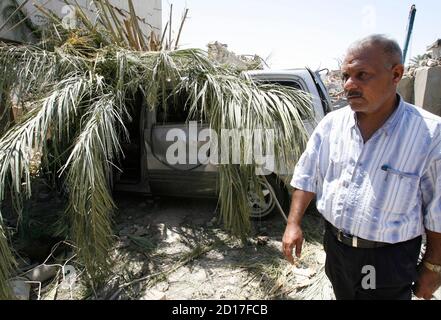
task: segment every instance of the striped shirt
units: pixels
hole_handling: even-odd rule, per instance
[[[356,122],[356,115],[349,106],[330,113],[321,121],[312,134],[305,150],[296,166],[291,184],[294,188],[315,193],[317,200],[317,210],[334,226],[351,234],[368,240],[395,243],[408,240],[423,234],[425,229],[441,233],[441,118],[405,102],[400,98],[399,105],[381,128],[380,127],[365,144]]]

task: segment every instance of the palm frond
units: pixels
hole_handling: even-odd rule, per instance
[[[67,184],[69,191],[69,201],[67,212],[71,221],[73,238],[79,249],[78,255],[81,260],[88,262],[86,266],[89,275],[96,279],[102,277],[109,265],[109,252],[112,242],[112,231],[110,214],[115,207],[110,190],[110,179],[112,162],[119,152],[121,152],[117,127],[125,128],[123,122],[119,115],[118,109],[115,103],[115,96],[111,94],[104,94],[90,106],[89,111],[85,116],[87,120],[63,169],[68,168],[67,179]]]
[[[9,299],[13,298],[9,284],[9,278],[11,273],[16,265],[15,259],[12,253],[8,243],[8,239],[6,233],[4,229],[2,216],[0,210],[0,299]]]

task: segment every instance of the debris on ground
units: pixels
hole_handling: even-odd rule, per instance
[[[301,259],[297,259],[294,265],[289,264],[282,255],[281,244],[285,223],[278,215],[253,223],[254,234],[246,241],[231,238],[218,224],[217,204],[215,200],[201,199],[188,200],[184,203],[177,199],[158,200],[156,205],[141,206],[145,199],[135,196],[117,199],[118,211],[115,217],[115,227],[116,240],[110,256],[114,262],[112,272],[105,286],[98,289],[88,288],[82,278],[82,267],[72,263],[72,255],[59,256],[36,266],[27,257],[22,257],[23,273],[13,284],[18,299],[65,300],[86,299],[127,300],[172,300],[215,299],[260,300],[264,299],[329,300],[335,299],[331,285],[324,272],[325,256],[321,242],[323,231],[323,221],[320,215],[312,209],[305,216],[303,224],[305,240]]]

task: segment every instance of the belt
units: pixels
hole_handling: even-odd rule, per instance
[[[327,221],[326,220],[326,225],[333,235],[335,236],[338,241],[346,245],[357,248],[368,248],[366,249],[374,248],[378,248],[390,245],[389,243],[380,242],[372,241],[364,239],[358,237],[347,233],[337,228]]]

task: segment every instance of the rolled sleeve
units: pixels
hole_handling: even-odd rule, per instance
[[[320,154],[320,149],[322,142],[323,133],[322,130],[323,126],[319,124],[316,129],[311,136],[308,142],[305,150],[299,160],[295,168],[293,176],[291,182],[291,186],[297,189],[313,193],[317,193],[318,178],[319,176],[318,167]]]
[[[432,162],[426,172],[423,176],[421,182],[421,186],[423,201],[423,208],[424,224],[425,228],[429,230],[434,232],[441,233],[441,158]]]

